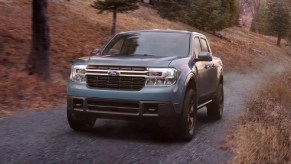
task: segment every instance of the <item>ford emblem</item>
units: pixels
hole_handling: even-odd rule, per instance
[[[108,74],[110,76],[119,76],[121,74],[117,71],[109,71]]]

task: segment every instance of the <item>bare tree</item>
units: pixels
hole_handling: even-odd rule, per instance
[[[30,55],[28,57],[27,64],[27,68],[29,75],[36,74],[37,78],[42,81],[47,81],[50,79],[49,64],[49,57],[50,45],[49,30],[48,21],[47,0],[32,0],[32,43]]]
[[[249,9],[251,12],[253,17],[254,17],[256,13],[259,9],[260,5],[260,0],[242,0],[244,1],[240,1],[240,6],[244,6],[246,5]]]

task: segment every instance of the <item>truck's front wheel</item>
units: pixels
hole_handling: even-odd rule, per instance
[[[70,126],[73,130],[78,131],[84,131],[91,130],[93,127],[96,121],[96,119],[95,118],[79,119],[75,116],[74,115],[71,110],[68,109],[67,112],[67,119]]]
[[[193,138],[195,130],[197,117],[197,103],[195,91],[192,89],[191,89],[187,91],[184,102],[184,108],[181,120],[180,119],[178,130],[178,135],[182,140],[189,141]]]

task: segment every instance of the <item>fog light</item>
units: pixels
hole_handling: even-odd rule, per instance
[[[151,112],[156,112],[158,110],[154,108],[148,108],[148,111]]]
[[[158,111],[158,104],[145,104],[144,109],[145,109],[144,112],[147,113],[157,113]]]
[[[82,104],[84,104],[82,99],[73,99],[73,102],[74,108],[82,109],[84,105]]]

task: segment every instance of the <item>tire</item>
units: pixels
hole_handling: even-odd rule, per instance
[[[73,130],[78,131],[88,131],[92,129],[93,128],[96,121],[96,119],[94,118],[88,118],[84,120],[83,118],[82,120],[77,118],[72,112],[73,111],[68,109],[67,112],[67,119],[70,126]]]
[[[183,107],[184,105],[183,113],[181,118],[179,122],[179,125],[177,130],[178,136],[181,140],[186,141],[190,141],[193,137],[195,133],[196,124],[197,118],[197,102],[196,95],[193,89],[191,89],[187,91],[184,102]]]
[[[218,120],[222,118],[224,105],[224,96],[223,85],[221,82],[218,87],[217,93],[215,97],[213,98],[211,103],[207,106],[207,113],[208,117],[212,119],[213,120]]]

